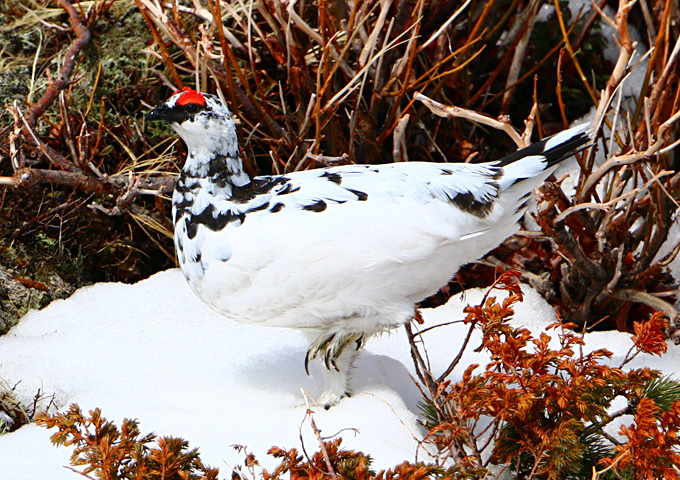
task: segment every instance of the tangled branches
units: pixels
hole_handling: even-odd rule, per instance
[[[185,84],[222,94],[236,114],[248,173],[280,173],[323,165],[401,161],[473,161],[497,158],[511,143],[520,146],[563,127],[567,120],[592,111],[591,120],[598,133],[598,147],[585,153],[562,187],[544,189],[535,219],[548,240],[527,233],[488,259],[495,266],[521,268],[526,278],[557,305],[565,319],[582,327],[605,326],[626,330],[653,310],[662,310],[676,327],[678,316],[669,300],[674,288],[667,266],[676,252],[666,242],[679,194],[675,151],[678,127],[678,39],[671,28],[673,3],[657,1],[639,28],[647,32],[651,47],[646,52],[630,32],[630,13],[641,7],[633,1],[621,1],[615,13],[597,5],[589,10],[569,13],[557,2],[548,17],[535,1],[515,1],[515,9],[505,9],[501,2],[396,2],[392,0],[329,3],[258,1],[251,2],[135,0],[135,9],[149,39],[144,50],[148,87],[143,98],[134,98],[136,114]],[[92,116],[101,72],[90,72],[91,96],[82,113],[74,111],[72,93],[84,83],[89,47],[97,41],[97,22],[111,13],[117,2],[96,1],[87,12],[82,5],[60,0],[74,34],[56,78],[49,77],[43,96],[25,109],[18,104],[11,108],[13,126],[9,141],[12,172],[0,178],[0,184],[26,191],[39,184],[78,190],[97,213],[128,216],[147,231],[160,232],[153,244],[170,258],[166,194],[172,189],[177,168],[172,160],[181,150],[128,116],[107,110],[103,97],[100,118]],[[603,35],[615,35],[619,47],[610,70],[597,52],[603,39],[595,31],[600,25],[610,29]],[[513,124],[508,112],[528,118],[522,130]]]

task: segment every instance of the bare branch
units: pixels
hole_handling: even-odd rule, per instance
[[[642,186],[629,191],[617,197],[606,202],[588,202],[575,205],[568,208],[555,217],[555,222],[563,222],[568,216],[577,211],[585,209],[597,209],[607,211],[613,206],[620,201],[634,196],[647,191],[653,183],[657,182],[660,178],[671,175],[676,172],[670,171],[662,171],[657,174]]]
[[[643,159],[651,157],[655,154],[663,147],[666,140],[665,135],[666,131],[680,118],[680,110],[660,126],[657,132],[657,136],[656,141],[643,152],[636,152],[618,156],[613,156],[606,161],[584,181],[579,198],[587,198],[590,193],[609,170],[622,166],[636,163]]]
[[[130,185],[134,183],[136,195],[141,194],[159,195],[170,193],[174,188],[175,176],[162,176],[141,178],[127,175],[103,176],[99,178],[76,172],[53,170],[22,168],[12,177],[0,177],[0,184],[9,186],[25,188],[38,184],[44,184],[61,185],[79,188],[92,193],[111,193],[121,188],[131,189]]]
[[[314,419],[313,412],[309,403],[309,397],[304,394],[305,392],[303,391],[303,397],[307,406],[307,410],[305,416],[310,419],[310,424],[314,433],[316,437],[325,462],[326,464],[327,472],[324,472],[332,478],[335,479],[339,477],[335,472],[332,465],[329,455],[322,438],[320,429],[317,426]]]
[[[407,114],[398,120],[397,125],[394,130],[393,137],[393,158],[394,162],[403,162],[408,161],[407,146],[405,136],[405,131],[409,121],[410,116]]]
[[[428,40],[418,47],[418,52],[424,49],[439,37],[458,16],[468,7],[472,0],[468,0],[456,10],[447,21],[443,23],[441,27],[433,34],[432,34]]]
[[[621,300],[642,303],[656,310],[664,313],[669,319],[671,328],[674,329],[680,327],[680,312],[672,306],[673,305],[649,293],[630,289],[621,289],[612,293],[612,296]]]
[[[75,60],[79,52],[89,43],[91,36],[89,31],[82,22],[77,12],[72,4],[67,0],[57,0],[57,5],[66,10],[77,38],[65,54],[63,64],[58,76],[50,81],[47,89],[40,99],[27,111],[25,118],[28,128],[34,127],[38,118],[46,111],[56,98],[60,92],[68,86],[70,82],[70,78],[75,65]]]
[[[489,116],[464,108],[444,105],[418,92],[414,93],[414,99],[420,101],[433,113],[441,117],[460,118],[464,118],[473,122],[480,123],[505,132],[519,148],[526,147],[525,141],[516,129],[512,126],[507,118],[495,119]]]

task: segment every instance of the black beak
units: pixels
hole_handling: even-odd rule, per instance
[[[176,120],[171,117],[173,117],[172,112],[166,105],[162,104],[153,109],[152,111],[147,114],[146,119],[148,121],[162,121],[166,123],[172,123]]]

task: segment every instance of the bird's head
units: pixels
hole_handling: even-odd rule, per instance
[[[200,155],[204,153],[211,155],[217,154],[238,157],[238,141],[235,125],[229,110],[218,97],[185,87],[172,95],[169,99],[152,110],[146,117],[148,121],[162,121],[169,124],[180,136],[187,145],[190,155]]]

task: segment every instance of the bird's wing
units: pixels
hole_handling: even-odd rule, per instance
[[[371,209],[383,202],[415,202],[424,206],[438,200],[455,209],[480,216],[487,215],[500,190],[497,180],[502,176],[502,170],[492,164],[438,164],[422,162],[400,163],[402,164],[344,166],[293,173],[289,175],[255,178],[248,192],[236,193],[235,198],[224,202],[223,208],[231,208],[234,213],[247,213],[263,211],[277,213],[286,209],[296,211],[324,212],[329,206],[353,202],[366,202],[363,208]]]
[[[401,322],[413,304],[444,285],[461,265],[480,257],[516,230],[515,212],[504,212],[502,204],[496,201],[500,195],[497,180],[502,171],[492,165],[412,163],[378,166],[346,166],[302,172],[278,177],[254,178],[251,193],[242,192],[241,203],[227,202],[220,208],[229,208],[242,219],[219,231],[205,233],[202,260],[208,263],[203,284],[203,295],[212,298],[216,309],[233,313],[235,318],[286,326],[300,326],[299,322],[311,327],[342,316],[384,316],[398,318],[394,323]],[[231,254],[227,260],[209,263],[211,248],[224,249],[227,244]]]

